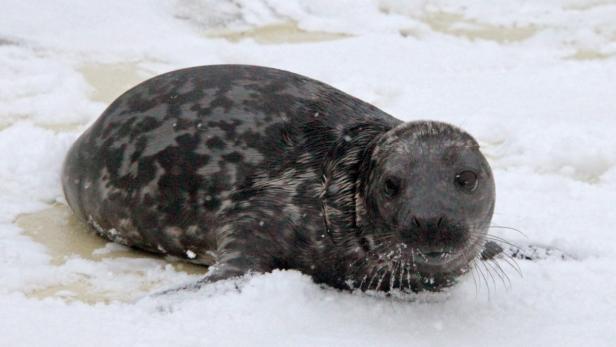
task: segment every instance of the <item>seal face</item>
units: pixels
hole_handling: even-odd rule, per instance
[[[448,285],[457,275],[466,271],[466,267],[482,249],[494,209],[495,190],[492,172],[477,143],[471,136],[459,129],[444,123],[423,121],[402,124],[380,136],[368,160],[362,163],[356,201],[359,228],[377,251],[379,255],[386,254],[384,266],[398,270],[391,277],[393,287],[399,287],[405,272],[410,271],[409,278],[416,277],[417,283],[410,283],[412,287],[435,289]]]
[[[494,207],[494,183],[490,169],[475,140],[461,129],[441,122],[423,121],[404,123],[372,106],[323,83],[286,71],[246,65],[216,65],[190,68],[167,73],[144,82],[120,96],[72,146],[65,161],[62,178],[66,198],[73,211],[95,231],[110,240],[147,251],[178,256],[198,264],[213,265],[201,284],[253,272],[266,272],[275,269],[296,269],[312,276],[315,281],[339,288],[422,290],[437,290],[452,283],[481,252]]]

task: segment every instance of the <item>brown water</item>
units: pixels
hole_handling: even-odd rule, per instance
[[[579,49],[573,54],[565,57],[565,59],[572,60],[601,60],[610,58],[616,56],[613,54],[606,54],[599,51],[587,49]]]
[[[499,26],[467,18],[460,14],[440,11],[438,12],[429,12],[415,19],[422,21],[436,32],[473,40],[480,39],[504,43],[520,42],[529,38],[538,32],[540,28],[533,25],[519,26]],[[352,37],[350,34],[319,31],[308,31],[299,28],[296,22],[287,22],[278,24],[263,26],[241,31],[226,31],[222,30],[206,32],[204,36],[214,38],[224,38],[232,42],[238,42],[246,38],[250,38],[261,44],[276,44],[295,43],[316,42],[336,40]],[[403,37],[419,35],[411,29],[403,30],[399,31]]]
[[[148,78],[153,76],[153,73],[139,67],[139,62],[127,62],[123,63],[104,64],[92,63],[81,65],[77,69],[82,75],[93,90],[89,98],[95,101],[101,102],[108,105],[125,91]],[[46,123],[37,124],[37,126],[57,132],[77,131],[83,128],[84,124],[68,123],[64,124]],[[14,116],[4,119],[0,119],[0,131],[19,121],[30,119],[26,114],[22,116]]]
[[[242,31],[209,31],[205,33],[205,37],[216,38],[224,38],[232,42],[238,42],[247,38],[252,39],[261,44],[301,43],[312,42],[318,42],[344,39],[352,35],[341,33],[335,33],[320,31],[308,31],[299,28],[296,22],[285,22],[283,23],[264,26]]]
[[[461,14],[443,11],[430,11],[413,18],[426,24],[435,32],[470,40],[483,40],[496,42],[502,44],[510,44],[525,41],[546,28],[535,24],[519,25],[497,25],[466,17]],[[205,32],[205,36],[209,38],[223,38],[235,43],[247,38],[251,39],[261,44],[280,44],[318,42],[344,39],[354,36],[349,34],[318,31],[308,31],[299,28],[296,22],[290,21],[278,24],[270,25],[240,31],[214,30]],[[607,54],[600,51],[584,48],[576,48],[572,46],[574,53],[564,56],[563,59],[572,60],[600,60],[614,57],[614,54]],[[420,38],[420,33],[413,29],[400,29],[400,35],[404,37],[411,37]],[[591,7],[600,5],[607,2],[598,2]],[[616,34],[611,40],[616,41]],[[587,8],[579,8],[583,10]]]
[[[87,82],[95,89],[91,95],[91,99],[109,104],[125,91],[148,78],[153,74],[144,70],[139,67],[139,62],[127,62],[123,63],[103,64],[90,63],[80,66],[79,70]]]
[[[523,41],[531,37],[537,33],[539,28],[533,25],[517,26],[506,26],[483,23],[474,19],[465,18],[463,15],[459,14],[439,11],[441,12],[430,12],[419,19],[429,25],[431,29],[437,32],[473,40],[479,39],[498,42],[503,44]]]
[[[29,237],[35,242],[45,246],[47,250],[47,254],[51,257],[50,264],[59,267],[74,257],[97,262],[114,259],[118,260],[133,259],[147,259],[160,262],[161,266],[169,263],[174,270],[188,274],[201,275],[207,273],[207,267],[195,265],[178,260],[165,258],[125,247],[106,247],[108,242],[92,232],[74,216],[68,207],[62,204],[55,204],[37,213],[23,214],[17,217],[15,224],[23,230],[23,234]],[[81,274],[76,280],[65,284],[55,284],[48,287],[34,289],[25,294],[36,298],[59,297],[87,302],[106,302],[112,300],[129,300],[134,298],[134,292],[106,292],[98,290],[90,283],[88,274]],[[140,295],[144,295],[162,283],[148,281],[140,269],[124,269],[121,276],[134,276],[143,283],[137,289]]]
[[[158,262],[163,266],[170,264],[176,271],[188,274],[203,274],[207,272],[207,268],[172,259],[168,259],[124,247],[103,248],[109,243],[90,231],[75,217],[67,206],[62,204],[54,204],[39,212],[19,215],[14,223],[22,229],[24,234],[45,247],[50,258],[50,265],[60,268],[70,259],[78,258],[95,262],[147,259]],[[74,280],[67,283],[55,284],[27,291],[26,295],[37,298],[56,297],[87,302],[107,302],[111,300],[131,301],[136,295],[145,295],[162,283],[149,281],[140,269],[122,269],[122,276],[134,276],[140,283],[138,288],[126,289],[126,292],[110,291],[102,291],[93,285],[91,276],[86,273],[77,273]],[[109,104],[125,91],[152,75],[139,67],[139,61],[113,64],[86,64],[79,67],[80,72],[93,89],[91,96],[93,100]],[[73,131],[83,128],[83,124],[40,125],[55,131]]]

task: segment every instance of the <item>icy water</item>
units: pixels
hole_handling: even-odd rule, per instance
[[[232,32],[226,31],[210,31],[204,34],[208,38],[223,38],[235,43],[245,39],[251,39],[260,44],[275,44],[298,43],[321,42],[341,39],[349,37],[351,35],[340,33],[335,33],[316,31],[309,31],[300,29],[295,22],[288,22],[284,23],[265,26],[243,31]]]
[[[204,275],[207,271],[207,267],[194,265],[178,259],[171,259],[113,244],[95,234],[74,216],[68,206],[62,203],[56,203],[38,212],[19,215],[14,222],[16,226],[23,230],[23,234],[39,244],[44,246],[50,259],[50,264],[57,267],[63,266],[70,260],[75,258],[102,263],[110,260],[123,261],[129,259],[155,262],[163,266],[169,263],[174,271],[192,275]],[[134,277],[141,283],[135,290],[128,292],[111,290],[102,291],[93,284],[91,276],[84,274],[64,283],[34,288],[25,292],[27,296],[40,299],[51,297],[63,298],[69,301],[80,301],[93,304],[101,302],[122,301],[130,301],[147,294],[158,288],[160,279],[151,280],[146,277],[143,270],[137,267],[129,267],[121,270],[123,276]],[[140,68],[138,62],[131,63],[89,64],[80,66],[78,70],[92,89],[90,96],[92,100],[109,104],[125,91],[153,75]],[[83,127],[75,124],[55,124],[43,126],[54,131],[74,131]],[[111,274],[108,279],[112,282],[114,274]]]
[[[162,264],[170,264],[175,271],[181,272],[193,275],[204,275],[207,271],[207,267],[194,265],[180,260],[171,260],[158,256],[110,243],[94,233],[75,217],[66,205],[57,203],[39,212],[19,215],[14,224],[23,230],[23,234],[40,244],[45,246],[50,257],[50,263],[55,266],[65,265],[70,259],[76,258],[98,262],[103,262],[111,260],[124,261],[129,259],[138,260],[149,260]],[[135,292],[98,291],[89,281],[89,276],[85,275],[76,277],[74,281],[31,290],[25,293],[30,297],[40,298],[51,297],[62,297],[72,301],[77,300],[89,303],[108,302],[113,300],[128,301],[135,298]],[[155,288],[158,283],[145,278],[143,270],[135,267],[120,270],[123,276],[133,276],[142,280],[138,291],[144,295]],[[108,280],[113,281],[113,274]]]
[[[128,62],[124,63],[96,64],[87,64],[80,67],[79,71],[83,76],[85,80],[93,89],[91,96],[91,100],[98,101],[108,104],[117,98],[120,94],[146,79],[151,75],[139,68],[138,63],[134,62]]]

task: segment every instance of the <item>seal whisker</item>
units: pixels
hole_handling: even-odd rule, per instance
[[[363,257],[354,260],[348,265],[351,266],[355,265],[361,262],[368,262],[374,254],[377,254],[387,246],[386,244],[378,244],[375,248],[371,249],[366,255],[367,256]],[[331,257],[336,256],[335,254]]]
[[[405,263],[402,259],[399,263],[399,267],[398,280],[397,278],[398,283],[398,287],[400,291],[403,291],[403,281],[404,267],[404,263]]]
[[[368,276],[369,275],[364,275],[362,278],[362,279],[359,285],[359,289],[362,290],[363,290],[363,287]]]
[[[385,264],[384,267],[383,265],[379,271],[380,274],[382,271],[382,275],[380,276],[375,289],[376,290],[378,291],[383,283],[384,279],[387,274],[388,273]]]
[[[479,294],[478,294],[479,292],[476,275],[475,276],[474,265],[475,260],[473,260],[473,263],[469,272],[471,273],[473,280],[475,291],[475,298],[478,298]]]
[[[488,293],[488,301],[491,301],[492,293],[491,295],[490,284],[486,276],[481,269],[480,262],[477,260],[475,263],[475,267],[477,270],[478,275],[479,274],[479,282],[485,284],[486,288],[486,290]]]
[[[482,269],[481,265],[483,265],[483,263],[478,261],[477,264],[477,268],[486,286],[486,287],[488,294],[488,301],[491,301],[491,289],[489,284],[488,277],[484,272]]]
[[[374,266],[373,266],[371,271],[370,272],[371,276],[369,284],[368,282],[367,290],[371,290],[369,289],[372,288],[372,284],[373,284],[378,275],[378,271],[376,267]]]
[[[374,290],[377,291],[379,290],[380,284],[381,286],[383,276],[381,275],[384,273],[384,269],[383,269],[385,265],[384,264],[380,264],[378,268],[375,272],[375,285]]]
[[[392,263],[390,278],[390,291],[394,290],[397,283],[399,283],[398,280],[399,273],[401,270],[402,265],[402,261],[403,260],[399,259]]]
[[[514,258],[509,255],[510,254],[502,253],[504,254],[503,260],[521,276],[519,277],[523,277],[523,274],[521,269]]]
[[[506,240],[501,237],[493,236],[495,235],[489,235],[489,234],[484,237],[488,240],[492,240],[498,242],[496,243],[501,242],[506,244],[517,249],[522,249],[522,247],[510,241]]]
[[[510,289],[511,287],[511,282],[508,276],[502,269],[496,260],[487,260],[488,265],[492,267],[497,275],[501,280],[505,288]]]
[[[515,231],[517,232],[526,238],[528,238],[528,237],[525,233],[520,230],[516,228],[511,227],[494,225],[490,225],[489,228],[493,228],[509,230]]]
[[[484,268],[486,272],[491,279],[495,290],[496,290],[496,281],[492,273],[491,272],[489,267],[487,266],[485,261],[481,261],[480,263]]]
[[[481,268],[477,263],[477,261],[474,262],[475,269],[476,269],[483,280],[483,281],[486,286],[488,297],[488,301],[491,301],[491,293],[490,289],[489,284],[485,275],[481,269]]]
[[[407,263],[405,263],[406,277],[407,284],[409,292],[413,291],[412,290],[411,279],[411,272],[410,265],[407,261]]]

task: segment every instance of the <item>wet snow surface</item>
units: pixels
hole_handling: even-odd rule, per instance
[[[482,2],[434,1],[232,1],[45,1],[3,0],[0,21],[0,346],[220,345],[441,346],[608,346],[616,344],[616,72],[616,2],[587,0]],[[521,229],[526,236],[506,229],[493,229],[491,233],[520,245],[532,244],[553,247],[570,257],[550,256],[536,262],[517,260],[522,277],[504,259],[498,262],[511,281],[476,273],[445,293],[422,294],[400,299],[339,292],[317,286],[306,276],[290,271],[254,276],[235,283],[218,283],[196,293],[138,300],[149,293],[198,279],[204,271],[108,244],[82,231],[63,204],[59,176],[63,156],[74,139],[121,91],[150,76],[190,65],[237,63],[265,65],[290,70],[327,82],[404,120],[435,119],[459,125],[476,136],[494,168],[498,200],[493,224]]]

